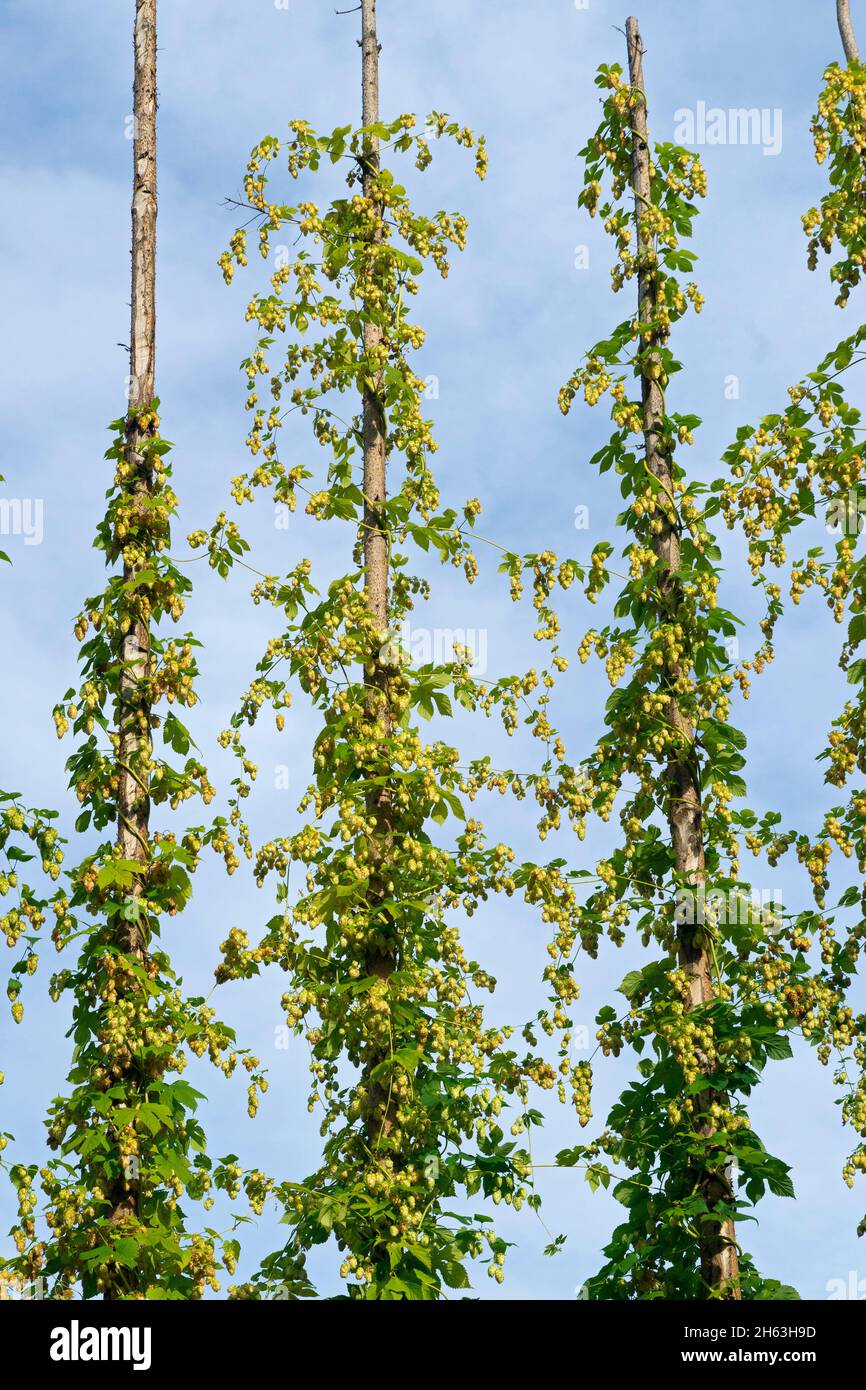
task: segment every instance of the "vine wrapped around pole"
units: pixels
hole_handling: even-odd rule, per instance
[[[649,146],[641,38],[637,18],[630,17],[626,26],[630,82],[636,97],[631,107],[633,185],[638,246],[638,317],[644,330],[640,366],[645,456],[648,469],[658,481],[671,506],[663,508],[653,544],[658,560],[658,591],[667,621],[676,622],[683,603],[680,569],[679,517],[674,497],[674,477],[663,445],[665,408],[661,346],[656,328],[661,308],[655,266]],[[698,754],[692,721],[675,694],[687,673],[682,660],[669,660],[664,682],[670,692],[665,716],[669,725],[678,732],[680,753],[669,761],[667,775],[667,811],[676,873],[681,884],[698,891],[705,884],[706,876]],[[708,1287],[730,1289],[732,1297],[738,1297],[738,1259],[733,1222],[710,1219],[704,1223],[701,1240],[701,1274]],[[678,956],[689,983],[690,1008],[708,1006],[714,994],[709,952],[702,935],[686,923],[678,932]],[[716,1173],[701,1174],[700,1185],[710,1210],[731,1193],[728,1183]],[[709,1107],[713,1093],[704,1091],[702,1098]]]
[[[389,543],[383,511],[387,498],[387,431],[382,399],[384,362],[387,357],[383,329],[374,316],[365,318],[362,341],[368,370],[362,393],[363,443],[363,525],[364,593],[371,620],[373,647],[365,671],[368,715],[383,753],[387,756],[392,725],[389,692],[389,672],[382,655],[388,653],[389,595]],[[380,139],[373,129],[379,121],[379,47],[376,18],[376,0],[362,0],[362,123],[365,130],[362,158],[362,196],[373,200],[380,171]],[[371,830],[369,840],[371,910],[388,896],[385,882],[393,846],[392,790],[386,763],[380,782],[367,796],[367,811]],[[375,1146],[380,1135],[389,1133],[396,1117],[385,1086],[368,1076],[366,1082],[369,1141]],[[370,945],[368,972],[386,981],[397,965],[396,944],[391,938]],[[376,222],[371,233],[372,247],[382,244],[382,231]],[[376,261],[372,259],[372,280],[376,281]],[[371,1071],[386,1058],[378,1057]]]

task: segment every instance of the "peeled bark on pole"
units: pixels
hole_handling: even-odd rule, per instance
[[[384,643],[388,622],[388,540],[382,525],[381,510],[386,499],[386,425],[380,395],[381,372],[376,372],[363,392],[364,506],[364,548],[365,592],[370,613],[381,632]],[[371,126],[379,121],[379,50],[376,25],[376,0],[362,0],[362,60],[363,126]],[[379,139],[370,135],[364,144],[363,193],[369,198],[379,170]],[[364,327],[364,348],[367,358],[376,353],[383,341],[383,329],[367,321]]]
[[[836,8],[839,28],[846,59],[849,64],[861,62],[859,49],[854,31],[851,17],[850,0],[837,0]]]
[[[139,413],[151,405],[155,395],[155,344],[156,312],[155,289],[157,197],[156,178],[156,22],[157,0],[136,0],[134,111],[134,170],[132,212],[132,268],[130,370],[127,432],[127,460],[131,467],[128,486],[144,511],[153,484],[150,467],[140,450],[147,433],[140,428]],[[119,750],[118,843],[125,858],[145,865],[148,859],[149,803],[146,773],[136,766],[150,747],[150,707],[142,697],[142,684],[149,672],[150,634],[147,622],[134,623],[123,638],[119,709]],[[140,930],[131,923],[126,950],[142,950],[144,943]],[[142,566],[124,563],[124,581],[133,580]]]
[[[140,513],[144,514],[152,488],[152,470],[141,449],[150,427],[141,428],[140,415],[149,408],[155,397],[155,339],[156,317],[155,284],[157,198],[156,172],[157,88],[157,0],[136,0],[134,43],[134,130],[132,223],[130,365],[126,438],[126,460],[130,468],[127,485]],[[120,687],[117,705],[118,743],[117,843],[123,858],[145,867],[149,860],[149,758],[151,742],[150,705],[146,684],[150,670],[150,632],[147,620],[135,620],[122,638]],[[127,1173],[116,1185],[113,1198],[113,1219],[119,1223],[138,1212],[137,1183],[134,1173]],[[142,960],[146,953],[146,930],[139,922],[125,922],[117,939],[121,950]],[[143,565],[124,562],[123,581],[133,581]],[[131,895],[141,895],[142,875],[137,875]],[[111,1289],[105,1297],[116,1297]]]
[[[382,397],[382,369],[374,364],[384,341],[383,327],[367,321],[364,326],[364,355],[374,363],[363,389],[363,520],[364,592],[375,635],[365,675],[367,713],[381,748],[386,749],[391,730],[388,687],[389,673],[382,651],[387,649],[389,610],[389,543],[383,511],[387,496],[387,452],[386,423]],[[387,896],[383,880],[393,837],[391,788],[386,784],[367,795],[367,814],[374,827],[368,841],[371,873],[368,906],[372,914],[378,901]],[[376,0],[362,0],[362,123],[366,128],[379,122],[379,48],[376,19]],[[384,1088],[376,1081],[368,1082],[367,1106],[369,1138],[375,1143],[393,1127],[394,1117]],[[364,141],[362,171],[364,197],[372,198],[380,166],[378,136],[368,135]],[[394,944],[381,942],[371,946],[368,958],[369,973],[386,980],[397,966]],[[377,232],[374,244],[382,239]]]
[[[673,692],[665,717],[680,736],[681,753],[671,758],[666,773],[669,827],[678,881],[697,889],[706,881],[700,779],[692,723]],[[656,266],[647,263],[645,252],[654,246],[654,236],[644,229],[644,220],[651,203],[650,154],[643,69],[643,51],[637,19],[629,17],[626,28],[630,84],[639,95],[631,110],[632,144],[632,182],[635,198],[639,268],[639,320],[642,325],[657,322],[659,283]],[[661,384],[647,369],[661,368],[660,338],[654,329],[643,334],[642,343],[650,348],[641,375],[645,457],[648,468],[658,480],[670,506],[675,507],[671,462],[662,445],[665,404]],[[739,1298],[739,1265],[733,1221],[705,1220],[700,1239],[701,1275],[708,1288],[726,1290],[726,1297]],[[668,620],[675,622],[684,599],[678,575],[680,564],[679,523],[665,514],[653,544],[659,562],[658,587]],[[696,942],[694,926],[683,925],[678,930],[679,964],[689,977],[691,1009],[704,1006],[714,998],[710,959],[705,946]],[[731,1196],[730,1186],[723,1174],[709,1172],[698,1174],[698,1182],[709,1208]],[[664,671],[666,685],[673,691],[688,671],[677,663]],[[695,1100],[709,1106],[712,1093],[704,1092]]]

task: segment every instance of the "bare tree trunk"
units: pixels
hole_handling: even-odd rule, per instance
[[[850,0],[837,0],[836,6],[838,23],[846,59],[849,64],[861,62],[859,49],[854,31],[851,17]]]
[[[126,438],[127,488],[138,517],[144,517],[153,482],[151,467],[141,448],[154,427],[146,417],[155,395],[155,279],[157,200],[156,171],[157,86],[156,71],[157,35],[157,0],[136,0],[134,47],[134,166],[132,211],[130,378]],[[118,813],[117,842],[123,858],[145,867],[149,859],[149,759],[151,747],[151,706],[146,684],[150,669],[150,633],[148,620],[142,616],[123,634],[121,650],[122,670],[118,703]],[[137,1212],[137,1180],[130,1172],[115,1186],[113,1218],[118,1223]],[[136,921],[123,925],[118,944],[123,951],[143,959],[146,953],[146,928]],[[124,559],[123,580],[132,581],[148,561],[146,557],[131,563]],[[142,883],[139,875],[130,893],[140,896]],[[109,1289],[108,1299],[117,1296]]]
[[[654,330],[645,335],[642,346],[655,344],[642,373],[643,426],[647,466],[660,483],[673,514],[662,519],[662,528],[652,543],[660,563],[658,586],[668,621],[676,621],[683,599],[678,573],[680,565],[679,522],[676,518],[671,462],[662,445],[665,398],[654,368],[661,368],[660,338]],[[706,879],[698,760],[690,718],[672,693],[665,718],[680,734],[682,751],[670,760],[667,771],[668,818],[676,872],[681,882],[698,888]],[[640,94],[632,109],[632,179],[635,198],[639,267],[639,319],[642,324],[657,321],[659,286],[657,267],[645,255],[654,247],[654,233],[643,225],[651,202],[651,179],[642,47],[637,19],[629,17],[626,30],[631,87]],[[700,1239],[701,1276],[710,1288],[726,1288],[729,1297],[740,1297],[738,1281],[739,1269],[733,1222],[707,1220]],[[714,993],[708,951],[694,940],[694,927],[681,926],[678,935],[679,962],[689,978],[692,1009],[710,1003]],[[709,1207],[731,1195],[729,1184],[721,1174],[705,1173],[698,1178]],[[676,663],[664,671],[666,685],[674,692],[687,669]],[[710,1105],[712,1093],[704,1092],[699,1099]]]
[[[382,366],[373,366],[363,392],[364,590],[376,636],[365,676],[367,711],[381,749],[386,749],[391,730],[388,686],[389,674],[381,652],[387,641],[389,610],[389,543],[382,510],[387,499],[387,453],[386,424],[382,398]],[[387,784],[368,795],[367,810],[374,827],[368,842],[371,871],[369,901],[370,912],[386,894],[383,881],[392,842],[392,795]],[[376,0],[362,0],[362,123],[366,128],[379,121],[379,49],[376,20]],[[368,1129],[373,1140],[388,1134],[394,1123],[384,1088],[374,1081],[367,1086]],[[370,973],[386,980],[396,967],[395,943],[381,939],[371,944],[367,961]],[[363,154],[363,193],[368,199],[374,195],[379,166],[379,137],[372,135],[366,138]],[[375,362],[384,342],[384,331],[378,324],[364,323],[364,355]],[[374,245],[382,239],[377,232]]]

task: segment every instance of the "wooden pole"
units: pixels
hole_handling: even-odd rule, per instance
[[[837,0],[837,18],[844,51],[848,63],[859,63],[861,59],[851,17],[850,0]]]
[[[131,280],[130,376],[126,438],[127,489],[133,517],[145,517],[153,485],[152,470],[142,447],[153,424],[142,420],[155,397],[157,150],[157,0],[136,0],[134,40],[134,125]],[[122,665],[117,706],[118,844],[122,858],[142,866],[129,895],[140,896],[144,872],[149,860],[149,765],[151,746],[151,706],[147,686],[150,669],[150,623],[145,617],[137,617],[122,636],[120,654]],[[112,1196],[112,1219],[119,1224],[138,1214],[138,1185],[136,1172],[127,1170],[116,1182]],[[142,959],[146,956],[147,928],[139,921],[125,921],[119,931],[118,944],[123,952]],[[134,581],[147,562],[148,556],[124,559],[123,582]],[[116,1299],[121,1291],[110,1285],[105,1298]]]
[[[685,606],[680,579],[680,522],[675,510],[672,464],[662,442],[665,401],[660,380],[662,362],[660,334],[652,328],[645,331],[641,346],[646,349],[641,372],[644,445],[647,467],[658,480],[668,503],[653,544],[659,562],[658,587],[666,620],[675,623]],[[678,752],[671,757],[666,770],[668,820],[676,872],[679,882],[697,889],[706,881],[699,767],[692,724],[675,693],[670,694],[665,719],[678,733]],[[638,282],[640,324],[658,322],[660,280],[654,256],[655,238],[648,215],[651,205],[651,177],[642,45],[637,19],[629,17],[626,28],[630,82],[638,96],[631,109],[632,147],[632,185],[634,191],[639,263]],[[726,1288],[729,1297],[739,1298],[739,1268],[733,1221],[705,1220],[700,1240],[701,1273],[708,1288]],[[679,962],[689,979],[690,1009],[706,1006],[714,997],[709,955],[704,945],[696,943],[694,926],[684,925],[678,929]],[[722,1174],[701,1173],[698,1180],[709,1207],[730,1196],[730,1185]],[[670,663],[664,672],[665,686],[674,693],[690,671],[686,664]],[[713,1093],[704,1091],[695,1101],[708,1108]]]
[[[363,518],[364,592],[373,627],[373,645],[365,673],[367,716],[380,749],[387,750],[392,724],[389,702],[389,671],[381,650],[387,646],[389,611],[389,543],[383,510],[387,497],[387,436],[382,394],[383,372],[377,362],[386,336],[381,325],[367,321],[364,325],[364,350],[369,366],[363,393]],[[370,871],[368,909],[373,918],[377,904],[387,895],[385,883],[393,836],[392,788],[386,782],[368,795],[366,806],[370,831],[367,840]],[[379,122],[379,47],[376,18],[376,0],[362,0],[362,123],[366,128]],[[392,1131],[396,1106],[389,1102],[387,1090],[379,1082],[368,1080],[366,1104],[368,1140],[375,1145]],[[379,926],[370,944],[367,961],[369,973],[386,981],[396,968],[396,942],[383,936]],[[380,142],[376,135],[366,137],[363,152],[363,195],[373,199],[379,168]],[[371,238],[374,247],[382,241],[381,231],[377,229]],[[371,1071],[382,1058],[374,1058],[367,1070]]]

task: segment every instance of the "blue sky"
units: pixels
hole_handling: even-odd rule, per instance
[[[610,246],[577,206],[580,148],[598,120],[597,64],[623,60],[625,12],[607,1],[440,0],[436,5],[380,0],[383,115],[444,109],[487,135],[492,167],[480,186],[461,152],[442,151],[418,188],[427,206],[461,208],[470,218],[470,244],[447,280],[424,291],[421,319],[429,332],[418,368],[437,377],[438,475],[447,499],[482,498],[481,532],[516,550],[550,549],[579,558],[611,533],[619,491],[587,464],[607,430],[604,417],[578,408],[563,421],[555,395],[585,350],[631,310],[609,292]],[[3,784],[75,818],[49,710],[76,675],[71,620],[83,596],[102,587],[100,556],[89,548],[108,480],[105,424],[123,412],[127,335],[132,3],[4,0],[0,21],[2,88],[0,267],[3,495],[44,500],[44,541],[37,547],[8,536],[0,610],[6,671],[0,690]],[[785,390],[856,324],[857,300],[841,315],[824,274],[808,275],[799,217],[820,195],[808,126],[825,64],[841,55],[832,1],[787,0],[729,0],[725,5],[645,0],[641,7],[652,134],[672,140],[680,109],[756,107],[781,112],[781,151],[768,156],[758,144],[703,148],[710,186],[694,241],[707,309],[679,330],[676,405],[705,419],[689,462],[709,480],[737,426],[785,403]],[[236,367],[252,341],[243,309],[261,268],[227,290],[215,263],[234,225],[222,201],[239,192],[250,146],[298,115],[325,130],[357,119],[357,21],[323,0],[161,0],[158,383],[164,431],[175,443],[175,483],[183,502],[177,541],[225,505],[228,478],[245,468],[243,383]],[[766,1273],[792,1281],[803,1296],[825,1297],[829,1280],[866,1277],[866,1258],[855,1234],[865,1200],[840,1182],[846,1148],[828,1072],[802,1053],[773,1068],[753,1109],[756,1129],[793,1168],[798,1203],[768,1198],[746,1241]],[[737,716],[748,734],[751,804],[809,828],[827,801],[814,757],[845,689],[835,665],[839,633],[815,602],[788,618],[776,661]],[[306,1113],[303,1049],[275,1050],[282,976],[221,990],[217,1006],[270,1067],[271,1089],[256,1122],[247,1121],[241,1087],[202,1072],[212,1153],[234,1152],[280,1177],[300,1177],[316,1163],[317,1125]],[[604,1194],[592,1196],[572,1172],[542,1170],[543,1225],[527,1212],[499,1223],[516,1245],[502,1291],[479,1278],[481,1297],[568,1299],[593,1269],[618,1209]],[[268,615],[250,606],[243,580],[224,585],[199,564],[189,623],[205,644],[195,733],[218,786],[234,774],[214,742],[268,635]],[[40,1152],[44,1109],[66,1074],[65,1008],[41,1000],[52,963],[45,957],[20,1030],[0,1014],[4,1120],[24,1157]],[[230,883],[209,863],[199,874],[193,904],[167,941],[192,993],[209,990],[219,943],[233,924],[253,932],[271,916],[271,900],[241,870]],[[474,590],[438,571],[428,624],[486,631],[490,674],[523,668],[538,658],[528,614],[518,622],[489,551]],[[525,981],[539,979],[545,961],[543,929],[519,904],[495,904],[467,927],[472,952],[500,978],[494,1016],[518,1021],[528,1014]],[[263,732],[255,749],[261,769],[253,814],[257,832],[267,836],[293,828],[315,721],[299,702],[282,743]],[[286,570],[311,553],[322,576],[347,568],[347,536],[297,519],[277,531],[266,508],[247,524],[263,569]],[[564,683],[557,712],[576,756],[592,749],[607,682],[589,666]],[[576,1022],[591,1020],[640,953],[609,948],[585,968]],[[740,548],[726,536],[727,606],[752,619],[756,610]],[[535,1154],[544,1163],[579,1134],[570,1113],[553,1107]],[[490,833],[531,854],[532,831],[504,804],[489,820]],[[596,1120],[629,1075],[626,1057],[597,1069]],[[267,1219],[246,1230],[244,1270],[280,1240]],[[563,851],[591,867],[608,842],[605,831],[579,846],[564,838]],[[312,1264],[324,1292],[336,1287],[334,1252],[321,1251]],[[782,869],[773,883],[794,906],[803,882]],[[576,604],[567,631],[575,637],[597,617]],[[548,1232],[568,1232],[564,1254],[543,1258]],[[575,506],[589,507],[589,531],[574,530]],[[277,789],[277,766],[288,762],[290,791]],[[726,399],[725,380],[739,377],[739,399]],[[576,269],[576,247],[587,246],[589,269]],[[12,1207],[0,1188],[0,1229]],[[504,743],[490,727],[491,752]]]

